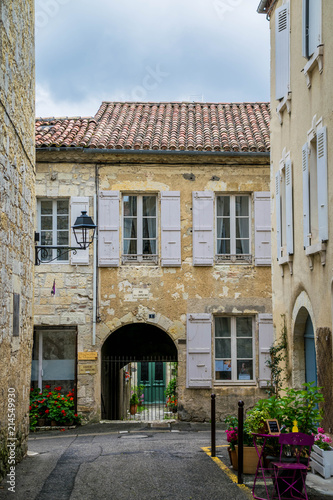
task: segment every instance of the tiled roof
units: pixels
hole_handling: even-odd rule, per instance
[[[117,150],[215,151],[248,152],[268,152],[270,148],[269,126],[270,120],[269,103],[161,103],[103,102],[95,117],[59,118],[36,118],[36,148],[55,147],[78,147]]]

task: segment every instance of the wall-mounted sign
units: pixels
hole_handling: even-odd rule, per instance
[[[98,353],[96,352],[78,352],[78,360],[97,360],[98,357]]]
[[[79,364],[78,369],[78,373],[81,374],[90,374],[92,375],[97,373],[97,366],[94,364]]]
[[[133,300],[134,299],[142,299],[149,298],[149,289],[147,288],[133,288],[132,293]]]

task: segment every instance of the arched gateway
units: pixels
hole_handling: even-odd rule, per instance
[[[102,348],[101,385],[101,413],[103,419],[118,420],[129,418],[152,419],[164,419],[166,398],[165,391],[168,383],[176,374],[177,368],[177,349],[173,341],[168,334],[154,325],[142,323],[135,323],[123,326],[111,334],[105,341]],[[131,416],[130,411],[130,399],[133,392],[137,392],[141,401],[136,414]]]

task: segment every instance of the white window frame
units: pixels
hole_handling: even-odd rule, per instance
[[[44,201],[52,202],[52,246],[63,247],[64,250],[70,247],[70,198],[52,198],[42,197],[37,199],[37,210],[38,222],[37,231],[40,236],[39,246],[43,247],[41,240],[41,220],[42,216],[41,211],[41,203]],[[57,240],[57,201],[67,201],[68,205],[68,245],[58,245]],[[56,259],[51,262],[43,262],[41,253],[41,264],[47,263],[54,264],[69,264],[69,251],[64,257],[66,258],[59,260],[57,258],[57,249],[49,249],[48,252],[51,253],[52,251],[51,259]],[[49,257],[46,259],[49,260]]]
[[[214,355],[213,359],[214,381],[214,385],[256,385],[256,344],[255,339],[256,335],[255,322],[255,317],[252,315],[223,315],[223,316],[214,316],[214,328],[213,335],[214,341],[213,349]],[[237,318],[251,318],[252,328],[252,358],[245,358],[252,361],[253,378],[249,380],[241,380],[237,379],[237,347],[236,324]],[[216,323],[215,319],[219,317],[231,318],[231,364],[232,372],[231,380],[220,380],[216,379],[216,362],[224,358],[216,358],[216,346],[215,339],[223,337],[216,337]]]
[[[122,195],[122,201],[121,205],[122,209],[121,215],[122,225],[122,263],[127,264],[131,263],[135,264],[139,263],[152,264],[157,264],[159,256],[159,240],[158,236],[159,228],[159,196],[155,193],[132,193],[124,192]],[[157,254],[143,254],[142,242],[143,240],[143,197],[147,196],[155,197],[156,201],[156,250]],[[137,235],[136,239],[137,243],[137,254],[124,254],[124,222],[125,218],[124,211],[124,200],[126,196],[137,197]]]
[[[217,263],[236,263],[247,264],[252,263],[252,255],[251,251],[252,247],[252,208],[251,195],[247,193],[238,193],[234,194],[226,193],[217,193],[215,196],[215,259]],[[248,218],[249,226],[249,246],[250,254],[236,254],[236,197],[246,197],[248,200],[248,207],[249,215],[241,218]],[[218,254],[218,243],[219,237],[217,228],[218,226],[217,221],[221,216],[217,216],[217,199],[220,197],[230,197],[230,254]],[[247,239],[246,237],[241,239]]]

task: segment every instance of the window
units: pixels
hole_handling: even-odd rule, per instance
[[[215,317],[215,381],[253,381],[254,377],[253,348],[253,318],[249,316],[247,317]]]
[[[156,262],[157,258],[157,197],[154,195],[123,195],[123,262],[138,262],[147,261]]]
[[[303,0],[303,56],[309,59],[315,52],[317,48],[321,43],[321,0]]]
[[[282,263],[289,262],[289,256],[293,254],[293,203],[292,180],[292,164],[288,152],[280,162],[280,168],[276,175],[275,182],[276,180],[276,223],[277,245],[277,256],[280,264]]]
[[[247,195],[233,195],[229,196],[217,196],[216,199],[216,256],[218,261],[228,261],[251,260],[250,249],[250,197]]]
[[[64,248],[64,251],[69,245],[69,199],[58,199],[54,200],[48,199],[38,201],[39,225],[40,241],[41,246],[59,246]],[[41,253],[41,261],[48,261],[51,259],[56,259],[56,262],[68,262],[68,252],[63,253],[63,249],[58,249],[46,248]]]

